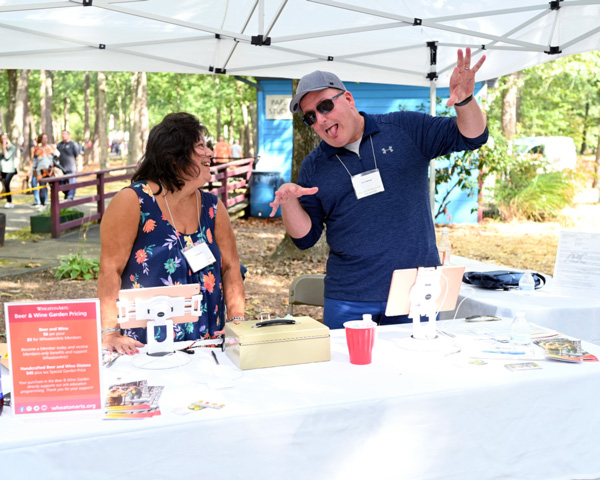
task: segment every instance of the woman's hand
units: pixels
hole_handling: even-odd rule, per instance
[[[102,348],[112,352],[131,355],[139,353],[139,347],[145,346],[142,343],[130,337],[121,335],[121,333],[117,331],[113,332],[109,332],[102,335]]]

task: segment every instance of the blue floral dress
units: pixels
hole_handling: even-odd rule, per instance
[[[200,226],[195,233],[188,235],[177,232],[163,214],[149,185],[143,180],[126,187],[135,191],[139,199],[141,213],[137,236],[133,246],[132,252],[121,277],[123,289],[177,285],[197,283],[201,284],[202,302],[202,313],[198,322],[174,324],[175,341],[194,340],[214,337],[214,332],[222,329],[224,325],[224,299],[222,291],[221,268],[221,254],[214,238],[214,232],[218,201],[216,196],[199,190],[201,197]],[[186,247],[199,242],[206,242],[216,259],[214,263],[195,273],[191,271],[182,253],[182,245]],[[124,334],[146,344],[146,328],[141,328],[125,329]],[[157,341],[163,341],[165,334],[165,328],[156,328],[155,334]]]

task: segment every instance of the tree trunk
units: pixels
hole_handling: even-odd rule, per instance
[[[141,75],[140,72],[133,72],[131,79],[131,93],[130,114],[130,118],[128,161],[129,164],[137,164],[140,159],[141,153],[141,129],[140,106],[141,102],[139,92],[141,80],[140,79]]]
[[[98,72],[98,108],[97,119],[98,129],[99,151],[99,164],[101,169],[105,169],[108,168],[108,136],[107,113],[107,89],[106,76],[104,72]]]
[[[587,148],[586,140],[587,134],[587,129],[589,118],[590,104],[589,99],[586,103],[584,119],[583,120],[583,124],[582,141],[580,149],[580,155],[584,155]]]
[[[598,144],[597,144],[595,161],[596,167],[596,174],[593,181],[593,188],[597,188],[600,189],[600,134],[598,136]],[[599,132],[600,133],[600,124],[598,128]]]
[[[215,139],[215,143],[218,142],[219,137],[222,135],[222,130],[221,117],[220,106],[221,105],[217,104],[216,115],[216,128]]]
[[[228,132],[229,136],[228,140],[231,145],[235,139],[236,134],[235,129],[234,107],[233,102],[232,102],[230,106],[230,111],[229,130]]]
[[[96,95],[95,100],[95,110],[94,127],[94,131],[91,156],[92,164],[96,165],[99,164],[99,106],[99,102],[98,95]]]
[[[85,72],[84,91],[84,155],[85,159],[84,161],[85,165],[89,164],[92,158],[92,150],[89,145],[90,139],[90,75],[88,71]]]
[[[139,95],[139,107],[140,129],[140,154],[143,155],[146,149],[149,132],[149,118],[147,104],[147,77],[146,72],[141,72],[140,76]]]
[[[219,138],[222,134],[221,113],[221,106],[220,97],[217,93],[215,96],[216,104],[215,102],[216,112],[216,130],[214,133],[214,143],[216,144]],[[213,75],[214,88],[214,92],[219,92],[220,86],[220,80],[217,75]]]
[[[308,127],[304,124],[300,115],[293,115],[293,153],[291,179],[294,184],[297,180],[301,164],[304,159],[313,149],[317,147],[321,139],[312,128]],[[272,261],[289,260],[305,260],[316,262],[326,258],[329,252],[329,248],[326,242],[326,236],[324,231],[322,236],[314,246],[306,250],[300,250],[296,248],[291,239],[287,233],[271,257]],[[294,92],[297,88],[298,80],[293,80],[292,86]]]
[[[31,151],[31,145],[35,131],[29,100],[28,99],[24,107],[23,146],[23,152],[20,167],[21,171],[27,171],[31,158],[32,160]]]
[[[40,96],[41,118],[41,133],[45,133],[48,137],[49,143],[54,143],[53,127],[52,120],[52,97],[53,93],[52,78],[52,72],[48,70],[40,70]]]
[[[257,153],[257,149],[256,145],[258,144],[257,139],[258,134],[257,129],[258,122],[257,121],[257,116],[256,103],[251,102],[248,107],[249,114],[248,118],[249,126],[249,147],[248,151],[252,157],[256,157]]]
[[[20,148],[24,141],[23,133],[25,121],[25,116],[27,108],[27,100],[28,94],[27,90],[28,84],[28,78],[29,70],[25,69],[20,71],[17,83],[15,97],[15,102],[13,110],[13,116],[10,121],[10,137],[12,142],[17,148],[16,153],[17,163],[19,166],[22,162],[21,155],[21,148]]]
[[[501,116],[502,126],[502,132],[505,138],[509,139],[513,138],[516,132],[517,105],[518,87],[518,82],[517,73],[513,73],[507,77],[507,87],[502,100],[502,112]]]
[[[119,77],[116,75],[115,80],[117,88],[117,94],[118,116],[118,127],[119,131],[124,132],[125,128],[125,124],[123,106],[123,99]]]
[[[516,127],[522,122],[521,115],[521,111],[523,91],[522,87],[524,80],[524,72],[520,71],[516,73],[517,90],[516,99],[515,124],[516,122],[515,129],[515,135],[516,133]]]
[[[64,106],[63,121],[62,130],[66,130],[69,131],[69,119],[70,101],[70,97],[65,97],[63,101],[64,102]]]
[[[244,155],[250,155],[251,149],[251,134],[249,120],[248,105],[244,103],[241,105],[242,111],[243,129],[244,133],[243,138],[243,143],[240,138],[240,143],[243,148]]]
[[[8,102],[6,114],[6,118],[4,119],[4,123],[9,129],[13,121],[17,98],[18,74],[18,70],[13,69],[6,70],[8,86]]]

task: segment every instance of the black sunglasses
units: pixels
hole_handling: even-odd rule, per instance
[[[327,114],[331,112],[334,108],[334,100],[346,92],[343,91],[329,99],[326,99],[320,102],[316,107],[317,111],[322,114]],[[304,122],[307,126],[312,126],[316,121],[316,115],[315,111],[309,111],[304,114],[302,118]]]

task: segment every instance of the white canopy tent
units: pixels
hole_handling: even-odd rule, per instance
[[[317,68],[335,72],[342,80],[426,86],[437,76],[437,85],[447,86],[459,47],[471,46],[476,57],[485,49],[488,59],[477,80],[491,79],[562,56],[600,48],[600,0],[476,0],[457,1],[443,0],[347,0],[343,2],[326,0],[0,0],[0,28],[3,40],[0,44],[0,68],[25,68],[63,70],[163,71],[200,74],[215,73],[269,77],[297,78]]]
[[[182,0],[0,0],[0,68],[64,70],[151,71],[298,78],[316,69],[333,71],[344,81],[430,86],[434,97],[436,85],[447,86],[456,60],[456,49],[468,46],[472,48],[475,62],[484,51],[488,58],[476,80],[492,79],[563,56],[600,49],[600,0],[369,0]]]

